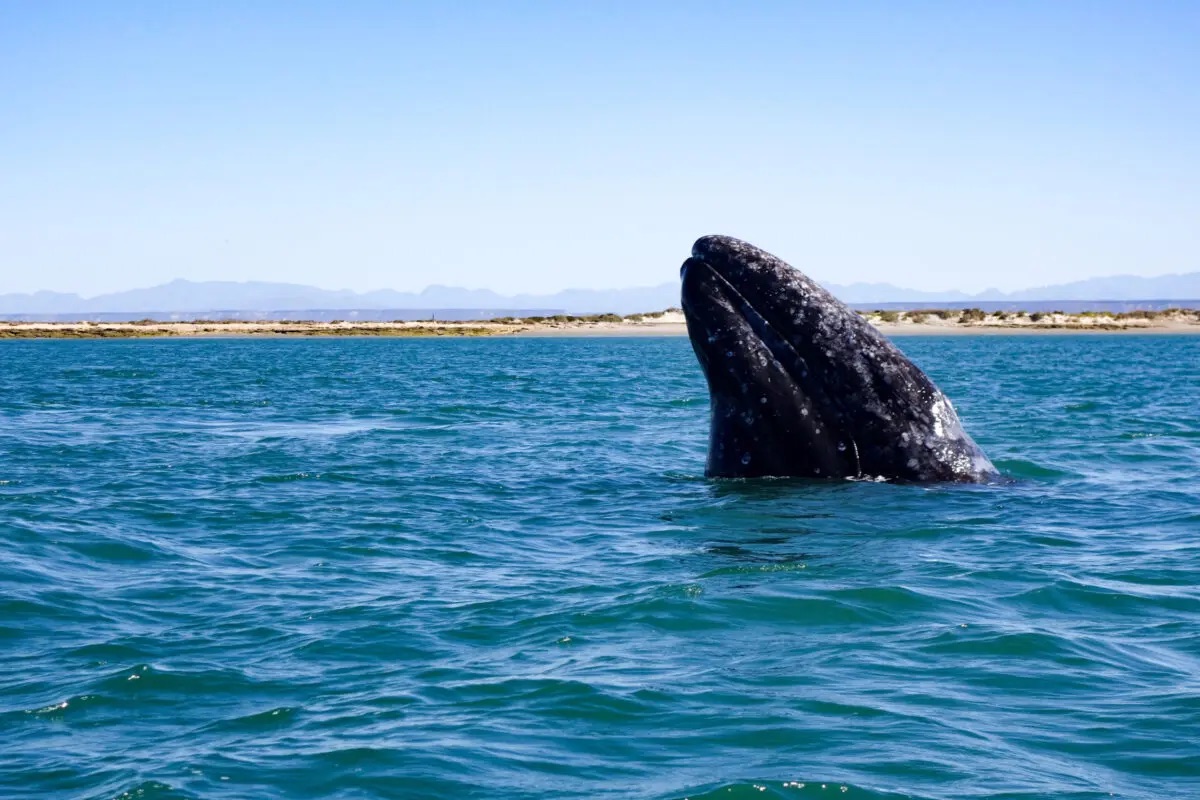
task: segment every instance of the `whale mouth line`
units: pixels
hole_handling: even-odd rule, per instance
[[[718,288],[730,302],[731,307],[746,324],[752,334],[775,359],[782,364],[799,366],[800,374],[791,376],[799,383],[807,376],[809,371],[806,359],[798,352],[795,346],[760,309],[751,302],[717,266],[707,260],[702,254],[693,256],[688,260],[706,268],[716,280]]]
[[[814,344],[803,328],[796,337],[785,334],[788,324],[798,325],[777,296],[754,284],[754,274],[745,275],[740,264],[713,263],[697,254],[685,261],[683,301],[685,315],[699,324],[691,333],[693,348],[708,378],[710,394],[738,407],[773,409],[761,415],[792,434],[812,443],[815,471],[805,471],[803,476],[843,474],[847,477],[861,477],[863,472],[858,443],[835,417],[836,401],[822,382],[826,369],[812,369],[814,357],[819,368],[821,361],[819,353],[804,354],[806,344]],[[836,452],[819,444],[826,440],[849,442]],[[689,299],[702,297],[707,300],[692,308]],[[722,330],[720,343],[713,340],[713,330]],[[773,469],[763,475],[787,474]]]

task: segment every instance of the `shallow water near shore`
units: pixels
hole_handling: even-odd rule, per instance
[[[714,482],[702,477],[707,435],[707,392],[686,338],[0,341],[0,796],[95,798],[1036,798],[1200,797],[1200,336],[910,337],[899,343],[952,398],[968,430],[1011,481],[983,487],[782,481]]]

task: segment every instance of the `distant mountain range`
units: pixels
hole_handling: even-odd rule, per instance
[[[992,289],[974,294],[959,292],[931,292],[901,288],[887,283],[856,283],[844,286],[825,285],[844,302],[857,304],[868,303],[952,303],[957,304],[978,302],[993,303],[1006,303],[1024,301],[1048,302],[1059,301],[1132,301],[1152,299],[1161,300],[1194,300],[1200,298],[1200,272],[1149,277],[1123,275],[1103,277],[1008,292]]]
[[[172,312],[242,311],[373,310],[398,309],[408,310],[471,309],[502,311],[514,309],[541,310],[557,313],[631,313],[660,310],[680,303],[678,282],[649,287],[609,290],[568,290],[548,295],[501,295],[490,290],[468,289],[433,285],[418,293],[383,290],[361,293],[345,290],[327,290],[299,284],[256,282],[196,282],[177,280],[163,285],[84,298],[74,294],[50,292],[0,295],[0,315]]]
[[[568,290],[546,295],[525,294],[506,296],[487,290],[475,290],[433,285],[418,293],[383,290],[361,293],[345,290],[337,291],[296,284],[259,282],[196,282],[177,280],[163,285],[84,298],[75,294],[48,292],[0,295],[0,316],[47,316],[155,313],[197,314],[207,312],[258,312],[363,310],[470,310],[479,317],[518,309],[565,313],[633,313],[659,310],[679,305],[679,285],[675,281],[656,286],[608,290]],[[832,292],[846,303],[900,305],[990,305],[1030,302],[1072,301],[1072,306],[1086,301],[1200,300],[1200,272],[1153,277],[1113,276],[1005,293],[995,289],[976,294],[911,290],[884,283],[826,284]]]

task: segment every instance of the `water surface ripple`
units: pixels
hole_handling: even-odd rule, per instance
[[[17,341],[0,345],[0,796],[106,798],[882,798],[1200,797],[1200,337],[1082,336],[907,338],[900,342],[954,400],[968,428],[1012,483],[995,486],[914,486],[786,481],[716,482],[703,479],[708,396],[686,339]]]

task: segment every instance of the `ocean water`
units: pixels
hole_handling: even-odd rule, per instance
[[[686,338],[588,339],[0,341],[0,796],[18,798],[1129,798],[1200,797],[1200,336],[907,337],[899,343],[953,399],[968,429],[1010,481],[994,486],[705,480],[707,393]]]

